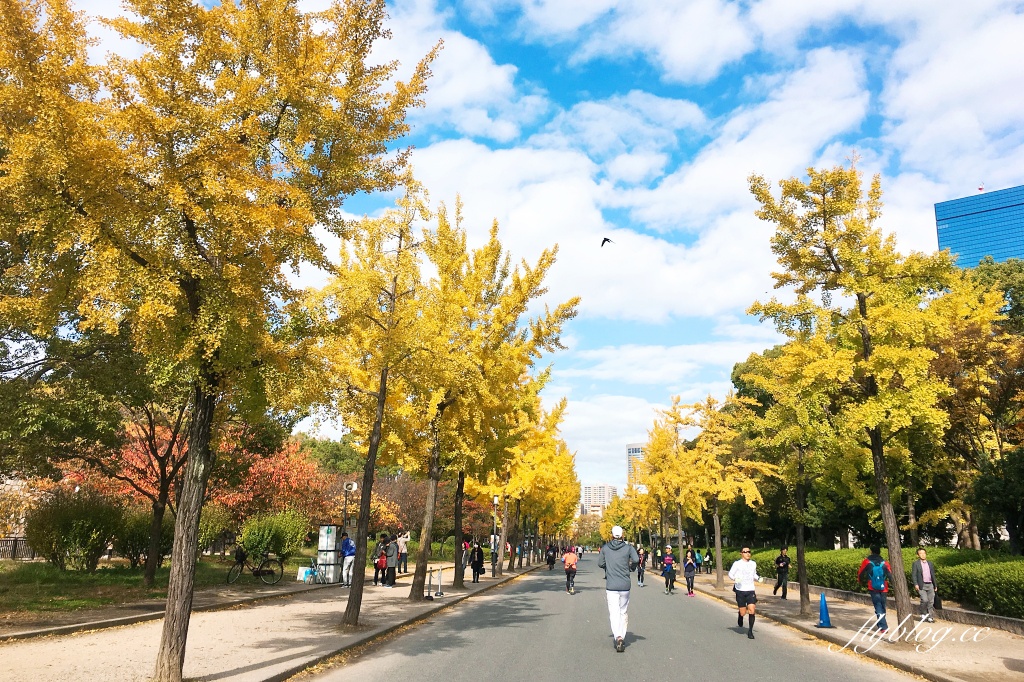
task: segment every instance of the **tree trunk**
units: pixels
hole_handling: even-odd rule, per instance
[[[663,545],[665,537],[665,520],[664,507],[661,505],[659,505],[659,543]]]
[[[420,545],[412,584],[409,595],[409,599],[415,601],[423,600],[426,577],[431,547],[432,533],[438,485],[441,476],[440,459],[440,445],[434,445],[431,449],[431,455],[429,469],[428,489],[422,530],[420,536]]]
[[[910,540],[910,544],[915,547],[919,546],[919,539],[913,490],[913,480],[908,477],[907,486],[907,498],[908,524]]]
[[[980,534],[977,523],[976,516],[973,510],[971,510],[968,515],[969,536],[971,544],[970,548],[976,550],[981,550],[981,545]]]
[[[893,588],[897,611],[897,623],[903,623],[904,619],[912,615],[908,584],[906,580],[898,521],[891,501],[882,438],[880,429],[876,427],[868,430],[871,445],[876,491],[883,522],[889,556],[889,562],[893,575]]]
[[[797,449],[797,482],[795,493],[797,509],[797,581],[800,585],[800,615],[811,615],[811,589],[807,579],[807,562],[806,555],[807,543],[805,537],[805,526],[807,506],[807,486],[804,476],[804,448],[800,445]]]
[[[681,504],[677,503],[676,507],[677,517],[677,538],[679,555],[677,555],[681,561],[684,555],[683,541],[683,532],[682,521]]]
[[[503,575],[503,564],[508,525],[508,499],[503,497],[503,507],[501,527],[498,544],[498,555],[496,564],[497,574],[499,576]]]
[[[724,589],[724,583],[721,535],[721,530],[718,500],[716,496],[713,500],[713,515],[715,542],[716,585],[716,589]]]
[[[521,501],[516,499],[515,509],[512,523],[510,525],[510,534],[508,542],[510,546],[508,570],[511,572],[516,568],[515,564],[516,560],[516,551],[518,539],[519,527],[519,518],[521,506]]]
[[[212,377],[205,376],[194,385],[194,409],[188,435],[188,460],[178,501],[174,540],[165,614],[154,674],[154,682],[181,682],[192,603],[197,551],[199,521],[207,484],[214,458],[210,448],[210,441],[217,398],[209,386],[216,384]]]
[[[899,527],[897,518],[891,501],[881,428],[875,426],[866,430],[869,436],[874,470],[874,480],[889,553],[889,563],[894,576],[893,585],[897,610],[897,622],[901,623],[912,614],[909,593],[908,583],[905,576]],[[865,361],[869,360],[873,352],[871,334],[867,326],[868,313],[866,293],[858,292],[856,296],[861,317],[860,329],[863,357]],[[877,397],[879,391],[876,376],[869,375],[864,378],[864,392],[868,399]]]
[[[463,556],[464,552],[463,545],[464,540],[462,524],[464,494],[465,484],[465,471],[460,471],[458,475],[457,486],[455,496],[454,524],[455,550],[455,566],[453,584],[454,588],[464,588]]]
[[[380,445],[382,424],[387,394],[387,386],[389,369],[386,365],[381,371],[378,385],[376,410],[367,450],[367,457],[364,467],[358,519],[355,535],[356,554],[354,559],[352,580],[345,612],[341,622],[345,625],[354,626],[358,625],[365,578],[372,489],[374,481],[376,461]]]
[[[163,559],[161,546],[163,521],[166,509],[166,496],[163,494],[152,502],[152,514],[150,531],[149,546],[146,558],[143,582],[145,587],[152,588],[155,581],[155,574]]]
[[[532,537],[532,539],[526,539],[526,546],[524,549],[524,553],[526,556],[526,567],[531,567],[532,563],[533,552],[536,535],[532,531],[532,525],[531,520],[527,517],[524,524],[527,529],[527,535]]]

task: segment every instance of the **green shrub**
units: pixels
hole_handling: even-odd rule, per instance
[[[101,557],[122,526],[123,510],[116,502],[95,491],[83,488],[77,492],[59,489],[41,501],[30,510],[26,520],[26,539],[33,548],[59,569],[95,571]]]
[[[936,566],[936,580],[940,594],[959,602],[967,607],[994,614],[1016,618],[1024,618],[1024,560],[1011,563],[966,563],[942,569]]]
[[[198,553],[200,554],[214,544],[224,531],[229,530],[232,526],[232,517],[227,508],[222,505],[214,504],[208,504],[203,507],[200,518],[198,544]]]
[[[124,520],[114,542],[114,550],[120,555],[128,559],[131,568],[135,569],[145,562],[149,551],[150,535],[153,513],[151,507],[136,507],[125,513]],[[161,540],[160,546],[161,552],[158,565],[162,565],[164,557],[170,554],[173,542],[174,530],[174,521],[170,513],[165,513],[162,523]]]
[[[243,524],[241,535],[241,544],[250,555],[275,554],[284,559],[301,548],[304,539],[309,529],[309,521],[301,514],[292,509],[274,514],[263,514],[252,517]]]
[[[928,557],[936,566],[936,583],[941,596],[969,608],[996,615],[1024,618],[1024,558],[1000,552],[958,549],[946,547],[928,547]],[[857,582],[857,571],[869,551],[865,549],[810,550],[806,554],[808,582],[813,585],[854,592],[866,592],[865,588]],[[758,573],[767,579],[775,576],[774,560],[778,553],[777,548],[753,550],[751,557],[758,565]],[[912,562],[916,559],[916,547],[902,548],[905,576],[911,595],[914,595],[911,577]],[[726,571],[739,556],[739,552],[731,548],[723,551],[723,566]],[[796,558],[794,549],[790,548],[790,555],[793,561],[790,572],[790,580],[796,580]],[[888,560],[888,552],[884,548],[881,555]]]

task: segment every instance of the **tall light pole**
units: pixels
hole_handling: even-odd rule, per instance
[[[492,578],[496,578],[497,548],[497,529],[496,525],[497,521],[497,511],[499,500],[499,495],[494,495],[492,500],[493,504],[493,527],[491,547]]]
[[[358,488],[358,484],[355,482],[349,482],[344,484],[344,499],[343,522],[342,526],[344,531],[347,532],[348,500],[349,492],[355,492]]]

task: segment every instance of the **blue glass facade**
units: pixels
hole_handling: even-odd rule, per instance
[[[958,255],[958,264],[962,267],[975,267],[984,256],[989,255],[998,263],[1011,258],[1024,259],[1024,185],[1011,188],[989,192],[935,204],[935,211],[939,249],[949,248],[952,253]]]

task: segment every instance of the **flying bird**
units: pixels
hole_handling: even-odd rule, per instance
[[[602,247],[607,243],[615,243],[610,238],[604,237],[601,243],[601,247]]]

